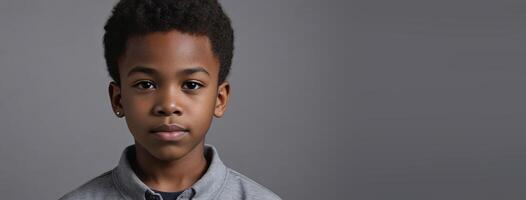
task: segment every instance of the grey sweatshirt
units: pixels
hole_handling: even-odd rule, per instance
[[[181,200],[243,200],[247,199],[256,200],[281,200],[281,198],[268,189],[236,171],[225,166],[221,160],[215,147],[209,144],[205,144],[205,156],[210,158],[211,162],[205,174],[195,183],[190,187],[184,190],[182,194],[176,199]],[[134,145],[130,145],[122,152],[120,160],[118,164],[115,168],[96,177],[60,198],[59,200],[101,200],[105,199],[120,200],[162,200],[161,195],[157,193],[144,184],[137,176],[132,169],[127,155],[134,151]]]

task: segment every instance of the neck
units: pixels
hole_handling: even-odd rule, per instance
[[[135,171],[139,178],[150,188],[158,191],[171,192],[180,192],[190,187],[201,178],[206,171],[208,167],[207,161],[204,155],[204,143],[200,143],[193,149],[181,158],[174,160],[161,160],[157,158],[150,153],[143,147],[136,142],[135,143],[136,150],[135,157]]]

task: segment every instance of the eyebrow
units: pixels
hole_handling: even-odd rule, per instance
[[[185,75],[189,75],[199,72],[203,72],[209,76],[210,76],[209,72],[204,68],[199,66],[198,67],[188,68],[185,69],[181,72],[184,73]]]
[[[128,76],[130,76],[135,73],[142,73],[150,75],[156,75],[157,73],[157,71],[155,69],[146,67],[144,66],[135,66],[135,67],[131,69],[128,73]],[[189,68],[187,68],[181,71],[180,73],[187,75],[190,75],[195,73],[202,72],[210,76],[210,74],[205,68],[198,66],[197,67]]]

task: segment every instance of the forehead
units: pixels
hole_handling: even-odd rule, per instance
[[[147,66],[163,72],[169,73],[191,67],[199,66],[205,68],[212,74],[217,74],[219,70],[219,62],[213,53],[209,39],[205,36],[200,36],[183,33],[175,30],[164,32],[159,32],[149,33],[145,35],[130,37],[127,41],[125,51],[119,60],[119,68],[120,74],[125,74],[132,68],[138,65]]]

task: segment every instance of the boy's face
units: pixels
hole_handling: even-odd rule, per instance
[[[218,86],[219,61],[213,54],[209,40],[206,36],[195,36],[182,33],[176,30],[171,31],[150,33],[146,35],[132,37],[128,39],[125,52],[118,61],[121,84],[110,83],[109,90],[113,110],[124,114],[129,129],[138,145],[160,160],[175,160],[181,158],[204,142],[204,138],[211,124],[213,116],[221,117],[226,110],[230,88],[227,81]],[[162,135],[151,131],[159,126],[175,124],[188,131],[180,137],[173,138],[173,135]]]

